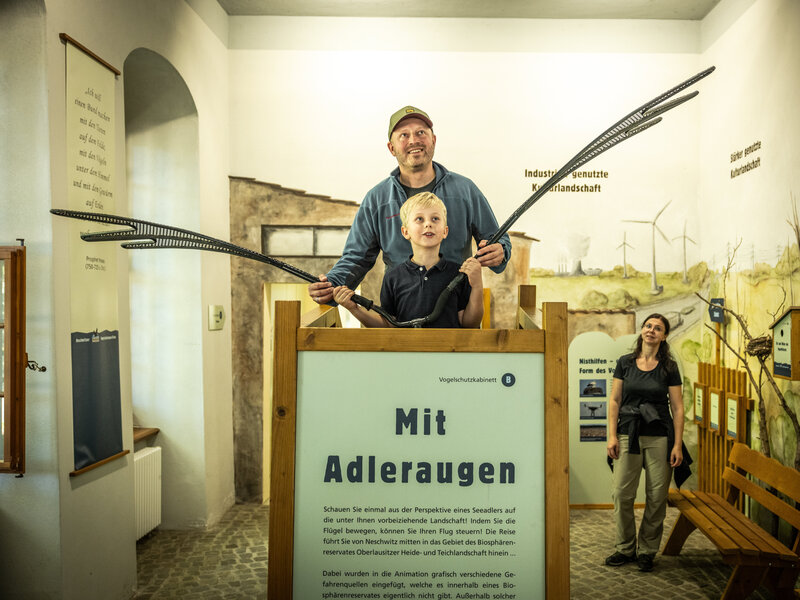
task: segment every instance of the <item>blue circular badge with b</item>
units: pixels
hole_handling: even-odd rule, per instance
[[[504,386],[509,387],[513,386],[514,385],[516,380],[514,375],[510,373],[507,373],[502,376],[501,381]]]

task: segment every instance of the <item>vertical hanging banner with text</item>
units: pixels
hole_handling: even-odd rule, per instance
[[[81,221],[71,221],[69,240],[70,268],[70,329],[72,333],[73,417],[75,469],[78,470],[122,451],[119,361],[116,244],[88,243],[79,239],[82,232],[102,230],[102,226]],[[66,46],[66,139],[67,201],[69,210],[114,213],[115,99],[116,73],[67,41]]]
[[[472,598],[533,600],[545,597],[544,363],[543,354],[485,353],[301,352],[298,356],[293,595],[296,600],[345,598],[442,599]]]

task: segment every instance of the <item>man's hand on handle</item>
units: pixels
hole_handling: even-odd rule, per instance
[[[500,265],[503,262],[505,254],[502,245],[498,243],[487,245],[487,240],[483,240],[478,244],[477,258],[482,267],[492,267]]]
[[[308,291],[309,295],[317,304],[328,304],[333,298],[333,287],[324,274],[319,276],[320,281],[308,285]]]

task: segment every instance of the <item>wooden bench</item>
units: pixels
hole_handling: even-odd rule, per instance
[[[663,550],[663,555],[678,555],[690,533],[697,528],[712,541],[721,554],[724,561],[733,566],[733,571],[721,598],[727,600],[747,598],[762,582],[780,599],[796,598],[794,588],[800,569],[798,553],[800,514],[793,502],[788,503],[751,480],[747,475],[759,480],[795,501],[800,500],[800,473],[737,442],[733,447],[722,478],[728,483],[728,494],[726,500],[716,494],[694,491],[670,490],[668,496],[669,504],[679,509],[680,513]],[[795,528],[792,549],[788,548],[738,510],[735,505],[741,495],[746,495]]]

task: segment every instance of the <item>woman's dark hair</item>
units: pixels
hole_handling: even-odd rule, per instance
[[[669,345],[665,338],[660,345],[657,351],[656,356],[657,360],[670,372],[677,369],[677,364],[672,355]],[[665,337],[670,333],[670,324],[668,319],[664,316],[658,313],[654,313],[647,316],[642,322],[641,329],[651,319],[658,319],[663,323],[665,330]],[[639,358],[642,353],[643,338],[641,332],[635,341],[634,358]]]

